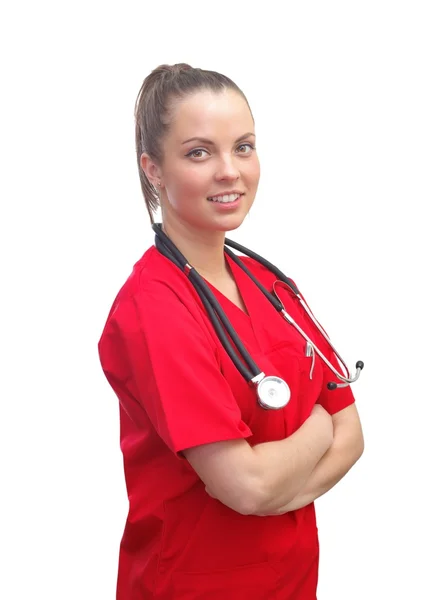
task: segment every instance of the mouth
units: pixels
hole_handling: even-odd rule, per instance
[[[237,201],[243,194],[238,193],[234,193],[232,194],[226,194],[217,196],[209,197],[206,199],[209,201],[222,204],[231,204]]]

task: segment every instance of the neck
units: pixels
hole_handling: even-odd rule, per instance
[[[162,226],[162,229],[185,257],[190,265],[196,269],[204,278],[221,278],[230,273],[225,261],[224,249],[225,231],[203,231],[197,228],[190,227],[189,225],[185,226],[179,221],[171,219],[166,219],[164,214]]]

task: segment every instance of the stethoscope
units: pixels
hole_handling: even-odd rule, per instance
[[[357,380],[364,366],[362,361],[356,362],[356,373],[352,378],[347,366],[332,344],[326,333],[318,322],[305,302],[296,286],[275,266],[254,252],[231,240],[225,238],[225,251],[236,264],[248,275],[287,322],[294,326],[306,341],[306,356],[312,356],[316,353],[342,383],[328,382],[327,387],[330,391],[340,387],[345,387]],[[253,360],[235,331],[219,303],[202,276],[187,261],[183,255],[167,235],[163,232],[161,223],[156,223],[151,226],[156,233],[155,244],[158,251],[170,260],[186,274],[196,290],[204,306],[222,344],[235,366],[250,386],[255,386],[259,405],[265,409],[281,409],[289,403],[291,393],[289,386],[281,377],[270,375],[266,376]],[[311,319],[330,346],[339,362],[343,365],[347,376],[340,374],[309,337],[286,311],[273,285],[273,290],[276,298],[259,282],[237,255],[232,252],[227,246],[232,247],[257,261],[274,273],[280,279],[275,283],[281,283],[289,287]],[[237,356],[225,332],[223,326],[230,337],[234,345],[244,360],[246,365]]]

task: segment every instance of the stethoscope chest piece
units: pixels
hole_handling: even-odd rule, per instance
[[[266,376],[258,383],[257,388],[258,403],[262,408],[267,409],[276,410],[285,407],[289,402],[291,394],[289,386],[282,378],[275,376]]]

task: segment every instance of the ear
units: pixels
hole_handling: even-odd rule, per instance
[[[142,153],[140,160],[140,164],[143,171],[150,182],[153,186],[157,188],[162,175],[161,170],[156,163],[152,160],[148,154]]]

